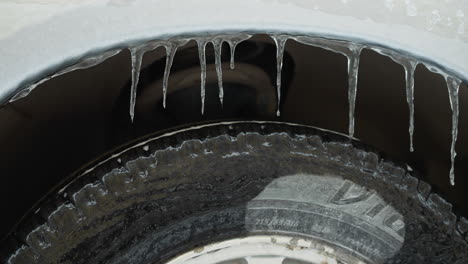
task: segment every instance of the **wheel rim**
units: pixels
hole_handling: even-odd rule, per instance
[[[349,263],[355,263],[360,264],[367,263],[352,256],[340,254],[331,246],[309,238],[302,238],[289,235],[275,235],[251,236],[227,240],[200,247],[187,252],[165,263],[166,264],[234,264],[319,264],[326,263],[331,264],[340,263],[344,264]]]

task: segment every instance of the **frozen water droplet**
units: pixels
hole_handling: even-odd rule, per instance
[[[406,168],[407,166],[407,171],[412,172],[413,172],[413,168],[409,165],[407,163]]]
[[[289,38],[289,36],[285,35],[271,35],[270,37],[273,39],[276,45],[276,49],[277,71],[277,76],[276,80],[277,92],[277,110],[276,115],[280,117],[280,111],[281,89],[281,73],[283,64],[283,60],[284,50],[286,42]]]
[[[434,29],[434,28],[442,19],[441,15],[439,10],[436,9],[432,11],[431,14],[428,19],[427,28],[430,31]]]
[[[393,10],[395,3],[394,5],[394,0],[385,0],[385,6],[391,11]]]
[[[201,110],[202,115],[204,114],[205,98],[205,93],[206,73],[206,53],[205,55],[207,41],[203,39],[197,39],[196,41],[198,45],[199,58],[200,62],[201,70],[201,101],[202,105]]]
[[[347,55],[348,63],[348,90],[349,112],[349,136],[352,137],[354,136],[355,116],[355,109],[357,89],[358,75],[359,64],[360,58],[360,53],[363,47],[354,45],[350,45],[350,49],[351,53]]]
[[[132,72],[131,92],[130,97],[130,115],[132,123],[134,119],[135,106],[136,102],[136,100],[137,88],[138,84],[142,59],[144,53],[145,52],[140,49],[136,48],[129,48],[130,52],[131,52]]]
[[[230,48],[230,56],[231,54],[230,61],[230,67],[232,71],[235,67],[235,61],[234,63],[235,57],[235,51],[238,44],[242,42],[251,38],[252,36],[253,35],[244,34],[240,35],[227,36],[223,39],[229,44]]]
[[[221,56],[222,46],[223,40],[220,38],[215,38],[212,42],[214,47],[215,57],[215,62],[217,77],[218,78],[219,96],[221,107],[223,104],[223,100],[224,94],[222,76],[222,65]]]
[[[417,65],[417,62],[407,60],[406,63],[402,63],[403,66],[405,71],[406,89],[407,101],[409,109],[409,125],[410,147],[410,151],[413,152],[414,150],[414,145],[413,141],[414,133],[414,72]]]
[[[455,147],[458,134],[459,107],[459,88],[462,81],[458,79],[447,75],[446,79],[449,95],[450,103],[452,111],[452,130],[451,135],[452,133],[451,152],[451,167],[449,177],[450,175],[450,183],[453,187],[455,184],[455,177],[454,166],[456,155]]]
[[[460,34],[464,34],[465,30],[465,26],[464,22],[460,22],[457,29],[457,33]]]
[[[416,6],[413,2],[412,0],[405,0],[406,8],[406,12],[407,16],[416,16],[418,15],[418,11]]]
[[[149,145],[145,145],[144,147],[143,145],[143,150],[147,152],[149,151]]]

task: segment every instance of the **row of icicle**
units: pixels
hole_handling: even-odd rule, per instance
[[[190,39],[185,39],[181,40],[159,41],[150,42],[139,46],[129,48],[132,60],[132,79],[130,105],[130,117],[133,122],[135,108],[138,83],[142,60],[143,55],[147,52],[155,49],[158,47],[164,47],[166,50],[166,64],[163,79],[163,107],[166,108],[166,99],[169,76],[175,54],[178,48],[185,45]],[[219,88],[219,98],[222,105],[223,103],[224,93],[222,81],[222,70],[221,53],[222,43],[226,41],[229,45],[231,50],[231,58],[230,65],[231,69],[234,69],[234,58],[235,50],[238,44],[243,41],[249,39],[253,35],[235,35],[231,36],[227,36],[208,38],[193,38],[197,42],[201,71],[201,101],[202,105],[201,109],[201,113],[204,114],[205,98],[206,70],[206,58],[205,54],[206,46],[210,41],[214,47],[215,55],[215,62]]]
[[[277,116],[280,116],[281,86],[281,75],[285,45],[289,38],[304,44],[319,47],[343,55],[347,58],[348,80],[349,123],[348,132],[350,137],[354,137],[355,111],[360,53],[363,48],[368,48],[387,56],[403,67],[405,72],[407,103],[409,107],[409,121],[410,151],[414,151],[413,137],[414,133],[414,74],[416,67],[419,63],[415,60],[406,58],[391,50],[342,41],[306,36],[270,35],[276,44],[277,74],[276,82],[277,98]],[[143,55],[147,52],[163,46],[166,51],[166,62],[163,80],[163,107],[166,108],[166,99],[170,72],[177,49],[185,45],[191,40],[195,40],[197,44],[201,69],[201,113],[204,114],[205,98],[206,70],[206,59],[205,52],[207,43],[212,43],[215,54],[215,64],[219,89],[219,99],[222,105],[224,95],[222,77],[221,47],[224,42],[228,43],[230,47],[230,68],[234,70],[234,60],[236,46],[243,41],[247,40],[253,36],[246,34],[230,35],[155,41],[151,41],[141,45],[129,47],[132,65],[132,76],[130,102],[130,115],[132,122],[134,118],[137,90]],[[452,132],[451,155],[450,184],[455,185],[454,163],[456,155],[455,146],[458,134],[459,104],[459,88],[462,80],[448,74],[434,66],[425,64],[428,69],[444,76],[447,84],[452,112]],[[120,52],[120,50],[112,50],[95,57],[89,58],[46,77],[24,89],[13,97],[10,102],[17,100],[26,96],[40,84],[55,77],[74,70],[88,68],[96,65]]]

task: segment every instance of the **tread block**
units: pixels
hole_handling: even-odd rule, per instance
[[[121,196],[132,191],[135,188],[131,188],[131,184],[134,180],[132,174],[125,168],[117,168],[106,174],[102,179],[109,192],[117,196]]]
[[[419,195],[422,200],[426,200],[430,194],[432,189],[430,185],[427,183],[423,181],[419,181],[418,187],[418,191]]]
[[[384,175],[384,179],[393,183],[398,184],[402,179],[405,176],[406,172],[404,169],[399,167],[391,162],[384,161],[379,163],[379,172]]]
[[[464,217],[461,217],[458,222],[457,225],[457,229],[460,233],[464,235],[465,240],[468,242],[468,219]]]
[[[441,216],[442,221],[445,225],[449,227],[453,227],[455,224],[456,220],[456,216],[452,212],[452,205],[443,199],[440,195],[433,193],[431,193],[426,203],[431,210],[436,214],[440,216]]]
[[[76,206],[85,216],[89,218],[93,218],[98,217],[106,212],[111,206],[110,199],[105,199],[109,192],[102,183],[98,182],[99,183],[89,184],[85,185],[84,187],[71,196]]]
[[[38,263],[39,257],[38,255],[34,253],[32,249],[24,245],[21,247],[8,259],[7,264],[31,264]]]
[[[419,180],[416,178],[410,175],[406,175],[406,176],[402,178],[402,180],[399,185],[398,185],[401,189],[406,190],[411,194],[415,194],[417,191],[419,183]]]
[[[49,216],[48,222],[50,226],[58,231],[58,233],[64,236],[73,232],[77,230],[75,228],[84,218],[84,217],[73,204],[69,203],[65,203],[67,204],[63,204]]]

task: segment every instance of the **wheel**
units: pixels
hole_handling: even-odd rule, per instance
[[[42,205],[57,205],[49,208],[39,206],[36,214],[29,216],[31,221],[44,217],[48,220],[26,235],[27,246],[22,246],[9,258],[8,263],[268,263],[466,263],[468,259],[468,242],[463,238],[468,226],[467,220],[459,221],[451,211],[451,205],[439,196],[431,192],[429,185],[419,180],[401,166],[381,158],[379,154],[360,143],[341,135],[305,126],[275,122],[249,122],[245,121],[203,124],[155,135],[139,140],[83,169],[52,193]]]
[[[290,0],[274,1],[162,1],[91,0],[74,3],[40,0],[30,3],[7,1],[0,3],[0,25],[0,50],[0,170],[4,176],[0,190],[4,224],[0,228],[1,261],[17,263],[111,263],[116,262],[215,263],[363,263],[465,263],[468,206],[464,201],[468,177],[454,177],[467,173],[468,144],[457,136],[466,126],[462,107],[468,100],[464,92],[468,76],[466,2],[454,0],[449,4],[432,1],[343,1],[339,2]],[[258,119],[310,124],[349,134],[345,137],[291,124],[248,122],[217,123],[196,126],[192,123]],[[390,163],[356,141],[354,137],[406,162],[399,165]],[[103,155],[108,155],[94,166],[83,164]],[[128,144],[129,150],[114,150],[120,144]],[[444,198],[432,193],[426,179]],[[146,139],[136,139],[156,131],[157,135]],[[197,153],[208,144],[213,150]],[[392,127],[392,117],[403,121]],[[83,165],[80,173],[65,177]],[[414,130],[418,136],[412,153]],[[61,188],[50,190],[62,181]]]

